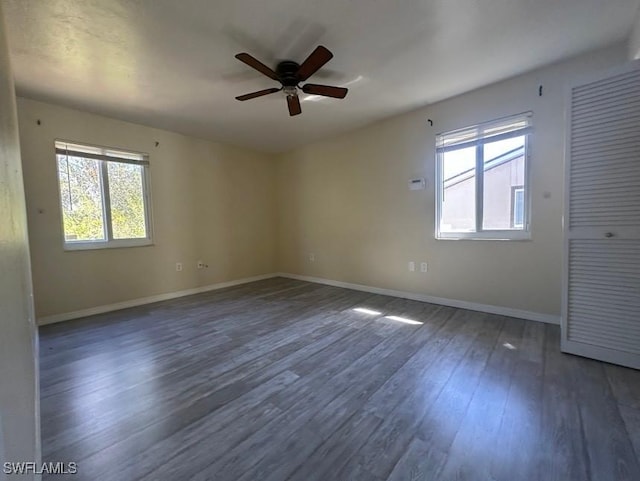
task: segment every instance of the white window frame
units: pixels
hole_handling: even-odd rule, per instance
[[[63,246],[64,250],[69,251],[147,246],[153,245],[153,235],[151,205],[151,191],[148,154],[134,151],[56,139],[54,145],[60,209]],[[103,205],[103,226],[106,239],[70,241],[66,239],[60,175],[58,164],[58,155],[66,155],[97,160],[99,162],[101,186]],[[109,189],[108,162],[128,163],[137,165],[141,167],[142,175],[144,214],[146,232],[147,236],[143,238],[115,239],[113,235]]]
[[[439,240],[531,240],[530,224],[531,217],[530,166],[531,152],[532,112],[523,113],[463,128],[437,134],[436,139],[436,189],[435,238]],[[515,137],[524,136],[525,141],[524,197],[524,224],[522,229],[483,229],[484,173],[483,144]],[[476,146],[475,181],[475,216],[476,220],[475,231],[463,231],[459,232],[441,231],[442,202],[443,198],[443,152],[450,150],[456,150]],[[477,128],[478,135],[469,141],[444,149],[438,146],[440,138],[454,134],[459,131],[464,131]],[[511,122],[515,122],[524,118],[528,119],[529,124],[526,128],[513,130],[503,134],[486,137],[481,133],[489,127],[502,124],[507,125]]]

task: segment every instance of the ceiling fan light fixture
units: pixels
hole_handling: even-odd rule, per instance
[[[297,88],[294,86],[284,86],[282,89],[282,90],[286,97],[292,96],[296,96],[297,94]]]

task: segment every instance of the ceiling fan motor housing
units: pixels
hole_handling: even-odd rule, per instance
[[[297,73],[300,67],[298,63],[291,61],[282,61],[277,65],[276,69],[276,73],[280,82],[281,82],[284,87],[297,87],[299,80],[297,76]]]

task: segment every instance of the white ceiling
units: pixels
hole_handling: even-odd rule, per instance
[[[18,94],[46,100],[144,124],[266,151],[281,151],[461,93],[575,54],[623,40],[629,33],[640,0],[164,0],[3,0]],[[346,100],[310,98],[302,102],[303,115],[289,118],[283,94],[275,94],[245,102],[235,101],[234,96],[278,85],[236,60],[234,54],[246,51],[274,68],[279,58],[301,61],[320,43],[336,55],[311,81],[350,87]]]

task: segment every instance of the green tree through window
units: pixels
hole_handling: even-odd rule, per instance
[[[94,240],[105,240],[105,234],[103,214],[103,201],[101,185],[99,161],[75,157],[58,156],[58,164],[65,239],[69,241]]]
[[[114,239],[138,238],[146,237],[145,216],[142,170],[139,166],[124,163],[108,162],[108,171],[110,190],[111,216]]]

